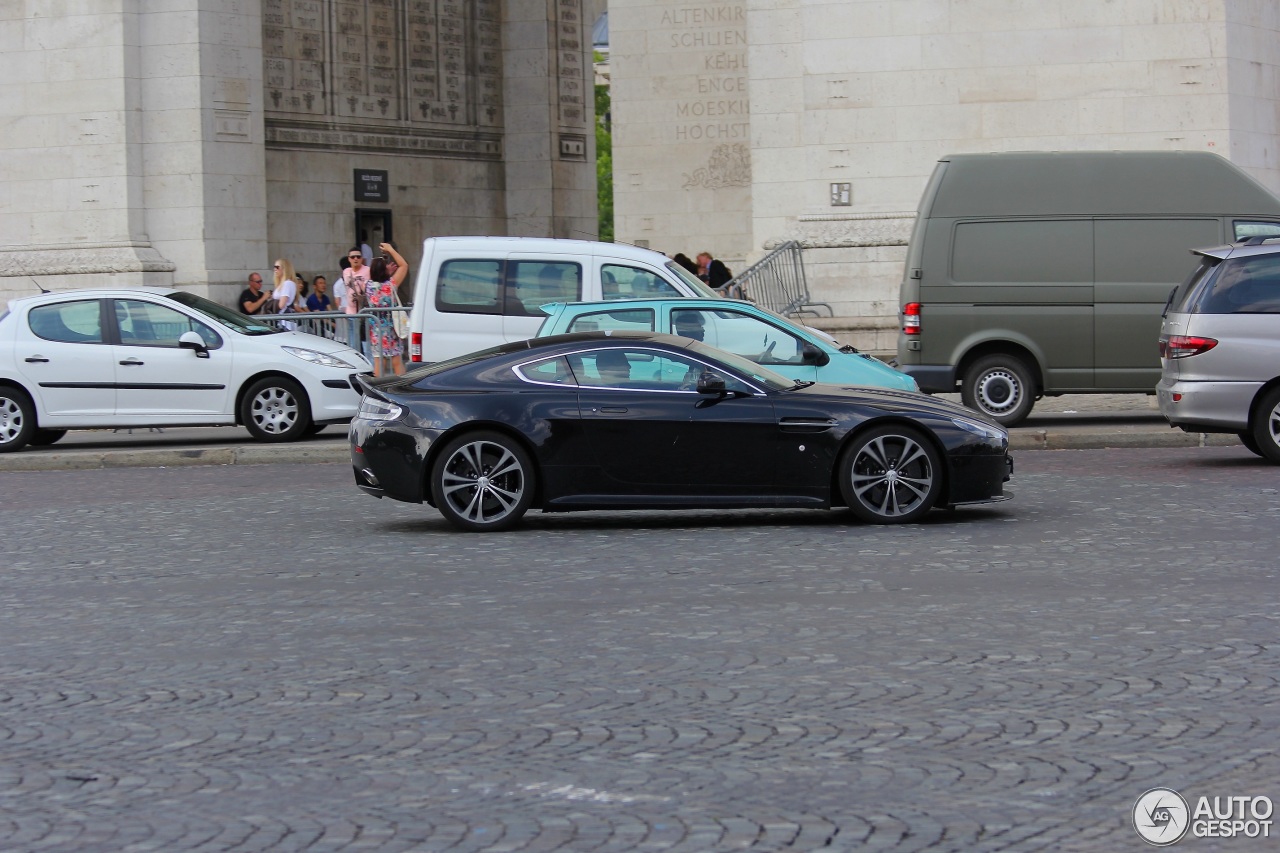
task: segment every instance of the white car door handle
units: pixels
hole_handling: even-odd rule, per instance
[[[144,364],[143,361],[136,358],[131,358],[122,360],[118,363],[123,366],[140,366]]]
[[[48,363],[50,360],[46,357],[37,355],[33,356],[25,357],[25,362],[30,363]]]

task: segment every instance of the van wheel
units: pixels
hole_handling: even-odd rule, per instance
[[[1257,447],[1246,446],[1270,462],[1280,464],[1280,387],[1271,390],[1260,401],[1255,411],[1253,421],[1250,425],[1250,433]]]
[[[998,354],[981,357],[971,365],[962,382],[962,399],[965,405],[983,412],[1003,426],[1010,427],[1022,422],[1030,412],[1034,404],[1034,391],[1030,371],[1022,361],[1010,355]]]

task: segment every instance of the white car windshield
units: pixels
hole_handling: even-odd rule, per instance
[[[262,322],[254,317],[245,315],[200,296],[186,292],[178,292],[166,295],[169,299],[200,312],[215,320],[232,331],[251,336],[280,333],[283,329],[271,324]]]

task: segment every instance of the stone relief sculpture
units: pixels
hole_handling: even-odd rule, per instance
[[[741,143],[718,145],[713,151],[706,166],[697,169],[692,173],[684,173],[683,189],[701,188],[706,189],[718,189],[728,187],[750,187],[751,176],[750,153],[747,147]]]

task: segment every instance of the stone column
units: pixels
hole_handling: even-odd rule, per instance
[[[583,0],[506,0],[503,25],[505,130],[504,139],[507,229],[508,235],[592,239],[598,234],[595,191],[595,149],[590,26]]]
[[[610,7],[610,58],[613,101],[613,138],[616,239],[646,246],[668,254],[709,251],[740,273],[746,258],[756,250],[751,238],[752,174],[750,139],[747,3],[736,0],[692,4],[677,0],[612,0]]]
[[[48,289],[169,284],[202,291],[223,282],[227,293],[265,260],[259,14],[258,0],[190,0],[165,4],[162,12],[142,0],[90,0],[70,6],[50,0],[0,6],[0,79],[5,80],[0,140],[7,166],[0,178],[0,241],[0,298],[35,292],[34,276]]]

